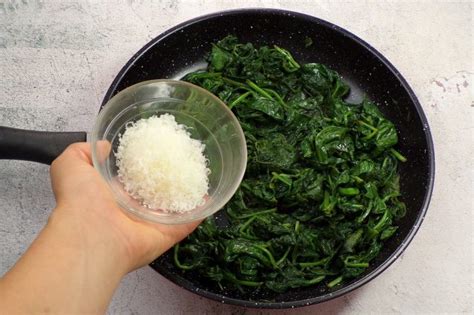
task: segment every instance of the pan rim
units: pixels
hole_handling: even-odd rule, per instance
[[[354,41],[361,46],[380,61],[395,77],[409,96],[424,127],[425,140],[427,144],[429,162],[428,181],[422,205],[414,224],[403,241],[389,257],[376,268],[369,273],[345,287],[320,296],[302,300],[283,302],[265,302],[236,299],[201,289],[197,290],[185,280],[179,279],[170,280],[173,275],[157,264],[151,263],[152,268],[173,283],[189,291],[199,295],[219,302],[252,308],[269,309],[281,309],[307,306],[331,300],[346,294],[364,285],[378,276],[390,266],[405,250],[411,242],[418,231],[426,215],[431,199],[434,186],[435,172],[435,156],[433,139],[431,133],[428,120],[416,95],[400,72],[396,69],[388,59],[365,41],[343,28],[324,20],[307,14],[294,11],[269,8],[242,8],[215,12],[197,17],[181,23],[165,31],[153,39],[137,52],[131,58],[121,69],[108,89],[104,97],[101,107],[117,92],[117,88],[124,76],[134,64],[136,60],[140,58],[151,48],[156,44],[167,37],[191,25],[207,20],[222,16],[245,14],[252,13],[271,14],[294,17],[329,28]]]

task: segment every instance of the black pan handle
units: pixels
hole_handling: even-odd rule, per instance
[[[25,160],[38,162],[46,164],[51,164],[53,160],[63,152],[67,146],[73,143],[86,141],[86,132],[44,132],[18,129],[0,126],[0,159]]]

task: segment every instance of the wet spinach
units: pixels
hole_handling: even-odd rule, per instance
[[[211,46],[208,69],[188,74],[184,79],[207,89],[222,99],[232,110],[240,121],[246,136],[248,149],[248,165],[244,180],[236,194],[222,211],[226,211],[230,222],[227,228],[218,228],[213,218],[207,218],[190,237],[174,247],[174,258],[176,266],[186,272],[191,270],[222,288],[242,290],[270,290],[277,292],[324,283],[330,288],[363,273],[380,251],[384,240],[396,233],[398,227],[393,224],[405,214],[405,204],[400,200],[399,177],[397,171],[399,161],[403,162],[407,159],[393,147],[398,143],[396,128],[369,99],[357,104],[348,104],[343,100],[350,90],[335,71],[317,63],[299,64],[288,51],[280,47],[256,47],[250,43],[239,43],[237,37],[229,36]]]

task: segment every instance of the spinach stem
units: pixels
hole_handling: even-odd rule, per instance
[[[279,180],[280,181],[290,187],[291,187],[292,184],[291,175],[281,174],[275,173],[277,172],[272,172],[272,180],[275,179]]]
[[[278,266],[271,252],[263,246],[259,245],[254,246],[260,249],[260,250],[266,254],[269,259],[269,260],[271,264],[274,268],[278,268]]]
[[[222,76],[221,72],[210,72],[205,71],[201,72],[196,72],[191,74],[193,78],[201,78],[218,77],[222,77]],[[185,80],[187,78],[186,76]]]
[[[360,192],[358,188],[352,187],[343,188],[345,187],[339,187],[338,190],[341,194],[347,196],[351,196],[358,195]]]
[[[226,278],[232,282],[237,284],[246,286],[255,287],[259,286],[264,283],[263,282],[259,282],[246,280],[237,279],[232,273],[224,271],[223,273]]]
[[[307,282],[308,285],[312,285],[320,282],[325,279],[326,276],[324,275],[320,275],[322,276],[319,276],[308,281]]]
[[[394,157],[398,159],[398,160],[402,162],[406,162],[407,160],[407,158],[401,154],[401,153],[396,150],[392,148],[391,147],[390,151]]]
[[[382,200],[384,202],[385,202],[394,197],[398,197],[400,194],[397,192],[393,192],[391,193],[386,195]]]
[[[252,92],[248,91],[246,92],[241,95],[231,103],[229,104],[229,108],[232,109],[233,107],[241,102],[247,98],[247,96]]]
[[[271,89],[262,89],[264,90],[270,94],[272,94],[278,101],[283,107],[287,107],[286,104],[281,96],[275,91]]]
[[[247,78],[246,82],[253,90],[257,92],[261,95],[271,100],[273,100],[272,96],[266,91],[258,86],[258,85],[248,79]]]
[[[299,69],[300,67],[300,65],[294,59],[290,53],[286,50],[274,45],[274,49],[276,50],[284,56],[288,62],[288,64],[293,68],[291,69],[287,69],[288,71],[293,72]]]
[[[314,267],[324,265],[330,260],[330,257],[327,257],[320,260],[313,262],[304,262],[298,264],[302,267]]]
[[[276,266],[277,264],[278,266],[283,263],[286,259],[286,258],[288,255],[291,249],[291,247],[288,247],[288,248],[285,252],[283,256],[276,262]]]
[[[265,210],[252,213],[242,215],[237,217],[239,219],[243,219],[248,218],[253,216],[257,216],[263,214],[269,213],[276,212],[277,208],[273,208],[271,209]]]
[[[239,232],[242,233],[244,233],[245,229],[247,229],[252,222],[258,217],[255,216],[250,217],[239,229]],[[246,232],[245,234],[247,234]]]
[[[360,224],[360,222],[361,224],[370,213],[372,208],[372,204],[370,202],[369,204],[366,208],[366,209],[363,213],[363,214],[359,216],[356,220],[356,222]]]
[[[372,138],[378,131],[378,129],[371,125],[361,120],[356,121],[361,125],[366,127],[373,131],[368,135],[363,138],[366,140],[368,140]]]
[[[369,263],[365,262],[355,263],[349,262],[345,262],[345,264],[347,267],[360,268],[367,268],[369,265]]]
[[[300,222],[301,221],[296,221],[294,230],[296,231],[294,232],[299,232]]]
[[[223,81],[232,85],[240,87],[245,89],[248,90],[248,87],[244,84],[240,82],[236,81],[226,77],[222,76],[222,79]]]
[[[383,215],[376,225],[373,228],[377,235],[380,231],[380,230],[382,227],[386,222],[389,218],[389,216],[390,214],[388,209],[386,209]]]
[[[375,127],[361,120],[356,121],[361,125],[366,127],[372,130],[373,131],[378,132],[378,129]]]
[[[189,270],[193,268],[195,266],[191,265],[187,265],[181,264],[180,260],[179,262],[178,254],[180,245],[178,242],[174,247],[174,253],[173,255],[174,261],[177,267],[184,270]]]
[[[327,284],[328,287],[331,288],[339,284],[343,279],[343,278],[344,277],[340,276],[336,278]]]

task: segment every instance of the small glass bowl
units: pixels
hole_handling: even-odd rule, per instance
[[[91,135],[93,164],[107,182],[120,206],[127,211],[143,219],[158,223],[173,224],[181,224],[202,219],[213,214],[222,208],[231,198],[239,186],[245,173],[247,158],[246,141],[241,127],[237,119],[228,107],[218,98],[204,89],[184,81],[166,80],[153,80],[139,83],[125,89],[110,99],[101,111],[97,119]],[[209,189],[203,205],[189,211],[181,213],[168,212],[158,209],[150,209],[131,197],[125,190],[122,184],[118,179],[115,155],[119,142],[119,137],[125,130],[127,124],[154,115],[158,116],[165,113],[173,114],[177,122],[188,127],[192,138],[199,140],[205,145],[205,155],[208,159],[209,177]],[[112,144],[112,149],[105,150],[101,143],[102,139]]]

